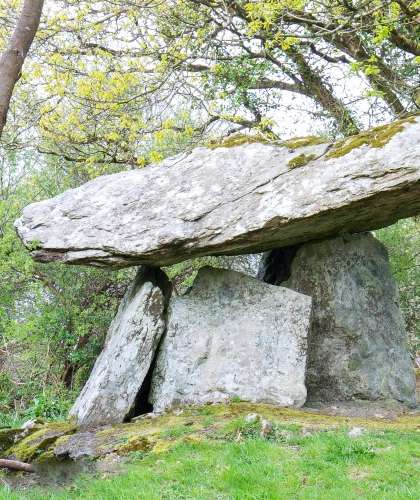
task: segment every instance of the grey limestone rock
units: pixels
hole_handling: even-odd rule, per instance
[[[235,271],[245,274],[258,279],[262,278],[264,274],[264,264],[268,251],[263,253],[251,254],[235,256],[222,256],[217,259],[217,267]]]
[[[36,260],[44,262],[55,260],[73,264],[119,267],[142,264],[165,266],[195,257],[210,255],[234,255],[259,252],[333,236],[343,231],[353,233],[379,228],[420,212],[420,117],[412,117],[392,124],[387,128],[366,133],[335,144],[305,145],[303,140],[281,145],[254,143],[233,147],[198,148],[187,154],[166,160],[160,164],[97,178],[75,189],[69,190],[51,199],[32,204],[26,208],[16,225],[19,235]]]
[[[306,353],[306,338],[310,320],[311,298],[284,288],[270,285],[235,271],[207,268],[201,268],[191,291],[186,295],[172,298],[169,305],[167,333],[162,342],[153,375],[150,400],[156,411],[161,411],[176,405],[226,401],[234,397],[253,402],[264,402],[287,406],[300,406],[305,402],[306,392],[304,381]]]
[[[76,401],[70,413],[80,426],[93,426],[103,424],[122,422],[131,410],[152,362],[157,347],[165,327],[165,313],[169,284],[165,274],[158,269],[143,267],[140,268],[132,286],[127,292],[110,327],[103,350],[97,359],[88,381]]]
[[[308,390],[308,400],[319,401],[350,400],[354,399],[377,400],[393,399],[410,405],[415,404],[415,383],[414,372],[406,344],[406,332],[398,301],[398,291],[391,272],[386,249],[372,234],[364,234],[342,236],[325,241],[305,244],[297,252],[291,266],[291,277],[282,285],[313,297],[313,309],[311,327],[308,340],[306,385]]]

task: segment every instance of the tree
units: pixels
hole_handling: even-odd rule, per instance
[[[198,142],[203,135],[243,129],[256,128],[269,135],[283,133],[275,118],[298,108],[299,120],[303,113],[328,126],[331,134],[347,135],[412,110],[418,70],[418,28],[415,22],[419,9],[416,1],[364,0],[326,0],[315,2],[304,0],[233,1],[205,0],[156,0],[125,2],[116,0],[96,3],[81,1],[63,2],[63,8],[48,16],[48,23],[40,33],[44,51],[32,57],[30,69],[43,93],[38,109],[39,115],[40,150],[67,159],[76,169],[88,168],[98,174],[110,167],[118,169],[127,164],[134,168],[161,159],[165,142],[179,143],[179,151]]]
[[[0,59],[0,138],[6,123],[8,110],[14,87],[20,76],[23,64],[27,55],[39,26],[44,0],[25,0],[23,4],[22,10],[15,29],[12,35],[8,46]]]

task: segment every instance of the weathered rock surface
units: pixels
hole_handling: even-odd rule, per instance
[[[264,266],[267,253],[259,253],[255,254],[251,254],[234,256],[224,256],[218,257],[217,267],[242,273],[258,279],[262,278],[264,274]]]
[[[45,262],[57,260],[69,263],[119,267],[142,264],[167,265],[196,256],[253,253],[327,237],[343,232],[352,233],[378,228],[420,212],[420,118],[411,117],[332,145],[325,144],[305,145],[308,141],[303,140],[281,146],[255,143],[213,149],[199,148],[184,156],[170,159],[159,165],[97,178],[76,189],[70,190],[54,198],[30,205],[16,223],[17,231],[35,259]]]
[[[234,397],[253,402],[264,402],[287,406],[300,406],[305,402],[306,390],[304,385],[306,352],[306,338],[309,325],[311,306],[311,298],[287,289],[270,285],[233,271],[208,268],[201,268],[192,289],[186,296],[172,298],[169,306],[167,333],[161,344],[153,376],[150,399],[156,412],[180,404],[197,404],[226,401]]]
[[[165,274],[157,269],[141,267],[132,286],[127,292],[111,325],[103,350],[97,359],[89,379],[71,410],[70,415],[75,417],[80,426],[90,426],[108,423],[122,422],[129,413],[150,367],[155,351],[165,328],[165,311],[169,284]]]
[[[340,237],[317,243],[304,244],[297,252],[291,266],[291,277],[282,285],[313,297],[313,308],[310,332],[308,336],[307,367],[306,383],[308,392],[308,400],[326,401],[360,399],[375,400],[391,399],[410,404],[415,404],[415,381],[413,368],[406,346],[406,331],[398,303],[397,287],[391,274],[387,252],[384,246],[369,233]]]

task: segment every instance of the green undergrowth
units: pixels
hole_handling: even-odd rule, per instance
[[[117,471],[85,472],[74,477],[71,482],[57,489],[42,484],[42,480],[35,486],[17,490],[0,486],[0,499],[132,499],[276,499],[289,498],[350,499],[362,497],[376,499],[420,498],[420,484],[417,472],[420,462],[420,423],[418,417],[410,415],[392,420],[336,417],[290,409],[244,403],[234,403],[229,405],[213,405],[188,408],[156,418],[146,418],[130,424],[122,424],[98,430],[104,439],[102,450],[112,453],[107,457],[122,456],[123,466]],[[362,429],[360,436],[351,437],[348,430],[359,425]],[[271,425],[266,433],[262,433],[262,419],[269,419]],[[1,482],[7,485],[7,476],[0,476]],[[246,417],[251,413],[258,415],[253,420]],[[95,463],[99,464],[107,459],[102,457]],[[112,448],[104,446],[110,440]]]

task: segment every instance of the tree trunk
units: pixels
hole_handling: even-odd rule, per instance
[[[392,111],[395,117],[405,113],[405,108],[400,100],[398,95],[394,92],[393,87],[397,86],[404,87],[404,82],[399,75],[395,74],[384,62],[383,60],[376,56],[375,66],[377,66],[380,72],[378,75],[367,75],[366,77],[374,89],[381,92],[384,100]],[[324,38],[333,44],[337,48],[357,61],[363,63],[367,63],[372,54],[364,47],[363,42],[357,34],[346,34],[340,36],[332,37],[328,36]]]
[[[20,76],[22,67],[25,59],[39,26],[44,0],[24,0],[22,10],[15,29],[10,39],[9,44],[2,56],[0,60],[0,138],[5,125],[10,102],[14,87]]]
[[[332,91],[326,86],[322,79],[310,66],[301,52],[295,49],[289,49],[286,54],[293,60],[296,65],[304,86],[307,90],[307,95],[312,97],[335,121],[340,131],[345,135],[351,135],[359,132],[359,128],[357,123],[342,101],[334,95]]]

